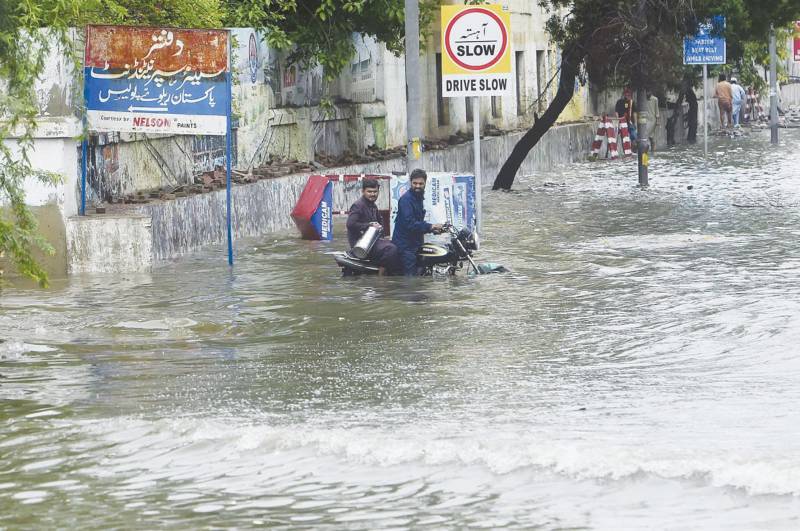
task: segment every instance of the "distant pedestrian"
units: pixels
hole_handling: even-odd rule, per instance
[[[692,79],[688,75],[684,78],[682,92],[688,104],[688,112],[685,118],[685,124],[687,128],[687,142],[691,144],[696,143],[696,136],[698,125],[698,102],[694,90],[694,84]]]
[[[655,151],[654,135],[659,125],[660,121],[659,100],[649,89],[647,92],[647,99],[648,111],[651,121],[648,133],[649,131],[650,152]]]
[[[743,103],[746,103],[747,96],[743,87],[739,85],[736,78],[732,76],[731,80],[732,94],[732,114],[734,127],[740,127],[741,115]]]
[[[732,127],[732,88],[730,83],[726,81],[726,77],[724,74],[720,74],[719,79],[714,96],[718,101],[720,125],[721,128]]]
[[[618,118],[624,118],[627,122],[630,140],[633,142],[637,139],[635,125],[632,120],[633,116],[633,107],[632,92],[629,87],[625,87],[621,98],[616,103],[615,108]]]
[[[744,116],[743,123],[749,123],[753,118],[753,111],[752,113],[753,105],[753,99],[754,97],[753,92],[753,87],[748,87],[746,91],[746,99],[745,104],[743,107],[744,113],[743,111]]]
[[[764,119],[764,111],[761,103],[760,96],[755,87],[750,87],[748,91],[747,101],[747,105],[750,115],[750,120],[754,122],[760,121]]]

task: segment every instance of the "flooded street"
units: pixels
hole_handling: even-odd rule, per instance
[[[519,180],[511,193],[485,191],[485,232],[479,261],[501,262],[513,273],[458,279],[342,279],[329,252],[346,245],[341,222],[333,244],[303,242],[293,232],[239,243],[236,268],[228,269],[222,248],[206,250],[144,275],[84,276],[54,281],[51,289],[9,288],[0,295],[0,436],[0,528],[240,528],[263,527],[380,529],[384,528],[699,529],[799,529],[800,520],[800,130],[781,130],[781,147],[769,146],[769,131],[709,141],[709,164],[704,170],[701,145],[657,152],[651,166],[651,187],[639,190],[634,161],[587,163]]]

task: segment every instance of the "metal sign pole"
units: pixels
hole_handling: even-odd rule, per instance
[[[232,129],[231,125],[232,117],[232,87],[231,89],[233,72],[231,66],[231,32],[228,30],[228,67],[226,88],[227,90],[227,119],[226,142],[226,222],[227,230],[228,262],[231,267],[233,263],[232,230],[231,217],[231,169],[232,147]]]
[[[82,142],[81,178],[81,197],[80,210],[79,212],[81,216],[85,216],[86,196],[86,184],[87,162],[88,147],[87,145],[88,141],[85,137]],[[84,135],[86,135],[86,131],[84,127]]]
[[[704,158],[708,158],[708,121],[707,117],[708,113],[708,101],[707,64],[703,63],[703,83],[704,105],[703,115],[704,129]]]
[[[472,96],[472,103],[473,125],[474,170],[476,198],[477,224],[477,230],[479,234],[482,232],[482,199],[481,160],[480,135],[480,96]]]
[[[81,167],[81,199],[79,211],[80,216],[85,216],[86,196],[86,180],[87,168],[88,146],[88,116],[87,116],[89,105],[88,91],[86,79],[84,74],[83,78],[83,93],[84,105],[82,122],[83,128]],[[84,72],[85,68],[86,60],[84,56]],[[89,30],[87,27],[87,39]]]

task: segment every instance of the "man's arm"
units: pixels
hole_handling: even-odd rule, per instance
[[[351,207],[347,220],[346,227],[349,232],[356,232],[360,234],[364,232],[370,226],[370,222],[364,220],[367,218],[365,210],[357,201]]]

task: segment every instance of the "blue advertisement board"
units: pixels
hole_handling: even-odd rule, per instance
[[[332,240],[333,236],[332,210],[333,200],[333,183],[329,182],[325,188],[319,206],[312,216],[311,222],[319,235],[321,240]]]
[[[718,64],[726,64],[726,42],[725,38],[721,36],[721,32],[725,25],[725,18],[720,15],[705,23],[699,25],[698,32],[695,36],[684,38],[684,54],[683,63],[687,65]]]
[[[114,26],[88,26],[84,68],[84,92],[87,108],[87,119],[90,130],[101,132],[117,131],[158,133],[226,135],[230,86],[231,79],[228,52],[228,32],[224,30],[194,30],[171,28],[153,28]]]

